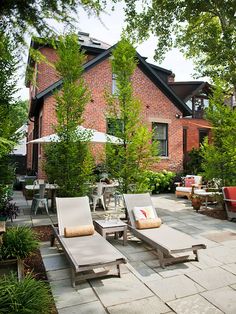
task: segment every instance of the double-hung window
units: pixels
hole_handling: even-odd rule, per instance
[[[167,157],[168,155],[168,124],[166,123],[153,122],[152,124],[153,134],[153,139],[157,141],[158,141],[159,147],[159,154],[160,156]]]

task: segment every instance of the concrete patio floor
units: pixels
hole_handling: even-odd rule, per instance
[[[122,240],[116,240],[110,237],[109,241],[128,258],[128,264],[122,266],[122,278],[109,278],[89,280],[78,285],[75,290],[71,286],[69,265],[63,253],[57,251],[55,247],[51,248],[49,243],[44,242],[41,246],[41,253],[59,314],[69,314],[81,313],[85,314],[120,313],[124,314],[132,313],[139,314],[143,313],[152,314],[165,313],[196,314],[221,313],[236,314],[236,223],[212,218],[194,212],[189,201],[182,199],[177,199],[171,194],[161,194],[151,197],[161,219],[170,226],[196,238],[207,245],[207,250],[199,250],[199,262],[194,261],[168,266],[164,269],[160,268],[157,256],[152,248],[129,234],[127,247],[122,245]],[[15,199],[21,210],[19,215],[12,224],[41,225],[49,225],[51,220],[45,215],[30,216],[30,205],[26,203],[20,192],[15,192]],[[93,214],[94,219],[104,216],[104,211],[100,210]],[[56,214],[51,214],[52,221],[56,222]]]

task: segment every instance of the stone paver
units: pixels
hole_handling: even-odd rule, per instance
[[[101,279],[95,279],[78,284],[74,290],[71,285],[71,276],[69,264],[64,254],[58,251],[56,247],[51,248],[49,242],[42,244],[40,249],[59,314],[73,314],[77,313],[90,314],[118,313],[127,314],[159,313],[200,314],[227,313],[231,314],[236,313],[236,241],[235,237],[236,231],[236,223],[232,222],[219,220],[196,213],[187,199],[177,199],[171,194],[162,195],[152,196],[153,203],[157,208],[157,213],[165,223],[189,235],[207,245],[207,250],[199,250],[199,262],[194,261],[167,266],[165,269],[160,268],[158,257],[152,248],[135,237],[128,232],[128,246],[123,246],[120,240],[116,240],[110,237],[109,241],[128,258],[128,264],[121,266],[121,278],[108,277]],[[14,220],[13,225],[46,225],[57,221],[56,213],[50,213],[50,220],[45,213],[34,216],[30,214],[31,201],[27,203],[20,192],[16,192],[14,201],[21,206],[19,216]],[[92,213],[93,218],[102,219],[105,211],[99,209]],[[106,213],[113,213],[112,207]],[[120,216],[124,217],[124,210]]]
[[[176,276],[159,280],[147,282],[146,284],[157,296],[161,298],[164,302],[173,300],[198,293],[203,291],[206,290],[195,282],[188,278],[184,275],[178,275],[180,276]]]
[[[161,276],[156,273],[153,269],[149,267],[143,262],[130,262],[130,266],[129,268],[135,276],[144,282],[155,280],[160,280],[161,278]]]
[[[69,263],[67,259],[64,254],[56,254],[58,255],[45,256],[43,260],[46,271],[58,270],[59,269],[67,268],[69,267]]]
[[[158,297],[154,296],[152,297],[151,297],[135,301],[127,303],[109,307],[107,309],[110,314],[119,314],[123,313],[128,314],[145,314],[143,313],[152,314],[169,313],[170,309],[170,308],[165,305]]]
[[[132,274],[128,273],[123,275],[122,278],[115,278],[95,279],[90,281],[99,298],[105,307],[107,307],[118,304],[130,302],[136,300],[141,299],[152,296],[154,294],[143,284]]]
[[[89,302],[97,300],[97,298],[93,290],[90,286],[88,282],[81,283],[74,289],[71,285],[71,279],[64,279],[62,280],[58,280],[51,282],[51,287],[53,294],[55,297],[56,304],[57,308],[62,308]]]
[[[218,309],[201,296],[199,295],[192,295],[194,296],[190,296],[172,301],[166,303],[178,314],[190,314],[188,313],[195,314],[217,314],[224,313]]]
[[[86,304],[81,304],[73,306],[63,308],[58,310],[58,314],[79,314],[77,313],[86,314],[105,314],[107,313],[104,308],[99,301],[93,301],[95,302],[84,303]]]
[[[194,272],[188,273],[187,276],[189,277],[200,285],[204,287],[205,289],[210,290],[215,289],[236,283],[236,276],[229,272],[219,267],[215,267],[215,268],[201,270]]]
[[[228,264],[234,262],[236,262],[236,250],[233,248],[229,248],[225,246],[221,245],[216,247],[210,248],[204,253],[211,257],[212,257],[217,260],[224,264]]]
[[[235,314],[236,312],[236,291],[228,287],[218,289],[204,292],[202,295],[205,298],[210,302],[220,309],[223,313],[228,314]]]
[[[221,267],[229,272],[230,272],[235,275],[236,275],[236,264],[235,263],[231,263],[231,264],[222,265]]]
[[[154,268],[155,271],[164,278],[171,277],[182,274],[186,274],[190,272],[196,271],[199,269],[192,263],[188,262],[186,263],[182,263],[174,265],[171,265],[167,267],[164,269],[160,267],[156,268]]]

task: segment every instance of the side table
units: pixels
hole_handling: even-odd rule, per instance
[[[105,238],[106,238],[106,235],[110,233],[114,233],[117,238],[119,233],[119,232],[123,232],[123,245],[127,245],[127,224],[122,221],[119,219],[115,219],[111,220],[94,220],[94,224],[95,230]]]

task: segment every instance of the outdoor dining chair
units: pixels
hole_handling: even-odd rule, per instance
[[[97,185],[95,189],[95,194],[94,192],[91,196],[93,201],[93,211],[95,211],[96,207],[96,206],[100,199],[102,205],[105,211],[106,209],[106,208],[104,200],[104,193],[105,189],[104,188],[104,184],[102,182],[98,182],[100,183],[97,183]]]
[[[45,208],[48,215],[49,215],[48,206],[48,200],[45,194],[46,185],[45,183],[41,183],[40,185],[39,183],[39,193],[34,195],[33,198],[31,208],[31,212],[34,212],[35,216],[36,215],[38,210],[41,204],[42,205],[45,207]]]

